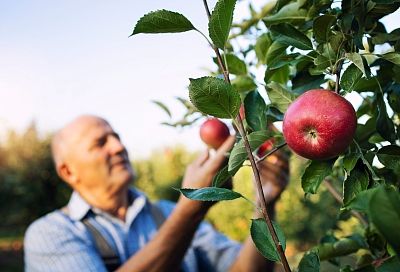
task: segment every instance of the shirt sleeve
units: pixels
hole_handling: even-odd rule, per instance
[[[241,244],[239,242],[232,240],[212,227],[212,225],[205,221],[203,221],[198,228],[192,241],[191,248],[194,250],[199,268],[199,271],[203,271],[214,272],[212,271],[223,272],[228,271],[230,267],[236,259],[241,248]],[[159,206],[167,216],[171,213],[176,204],[168,201],[160,201]]]
[[[241,244],[240,243],[230,239],[226,236],[216,230],[207,222],[203,221],[200,225],[196,233],[192,243],[202,271],[228,271],[230,267],[236,259],[241,248]]]
[[[25,265],[25,271],[97,271],[107,271],[102,260],[92,242],[90,236],[86,236],[83,228],[79,229],[75,224],[66,217],[60,214],[54,213],[39,219],[29,226],[25,234],[24,243]]]

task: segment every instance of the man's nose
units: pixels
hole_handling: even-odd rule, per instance
[[[109,147],[111,151],[112,154],[116,154],[126,149],[125,148],[125,147],[120,140],[120,139],[114,136],[110,136],[109,141]]]

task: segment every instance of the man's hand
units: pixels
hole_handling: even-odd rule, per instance
[[[266,199],[267,203],[275,202],[279,197],[282,192],[285,188],[288,182],[289,176],[288,156],[282,151],[278,150],[271,155],[266,158],[262,161],[258,162],[257,166],[259,170],[261,180],[263,188],[264,195]],[[258,193],[257,195],[257,203],[259,203]]]
[[[220,168],[222,168],[224,162],[227,158],[227,154],[231,149],[235,141],[235,136],[230,136],[224,143],[216,152],[212,157],[210,155],[208,150],[204,151],[196,160],[187,167],[183,180],[182,185],[183,188],[200,188],[207,187],[211,186],[213,177],[214,177]]]

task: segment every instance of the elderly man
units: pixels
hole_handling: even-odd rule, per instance
[[[227,238],[215,230],[207,223],[202,221],[210,207],[210,203],[194,201],[181,196],[176,204],[164,201],[154,204],[150,203],[145,195],[131,186],[134,176],[127,152],[118,135],[106,120],[96,116],[85,115],[77,118],[58,132],[52,141],[52,151],[58,175],[74,190],[68,205],[37,220],[28,228],[25,238],[25,267],[27,271],[108,271],[112,270],[125,271],[265,271],[271,264],[262,257],[255,248],[250,238],[242,245]],[[226,153],[232,148],[235,138],[230,136],[211,158],[206,151],[187,168],[182,186],[189,188],[198,188],[210,186],[212,179],[224,162]],[[272,190],[271,198],[276,199],[287,181],[285,176],[279,173],[287,171],[287,164],[273,164],[266,162],[260,165],[261,172],[266,174],[271,185],[279,190]]]

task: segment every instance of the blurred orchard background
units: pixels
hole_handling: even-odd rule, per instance
[[[56,176],[50,153],[50,140],[53,132],[78,115],[85,113],[97,114],[106,118],[120,134],[131,155],[132,162],[138,174],[135,185],[148,194],[151,199],[177,199],[178,193],[171,187],[179,187],[186,166],[204,146],[198,136],[198,125],[183,129],[177,129],[159,124],[164,121],[173,122],[178,120],[184,110],[174,97],[187,97],[188,78],[204,75],[204,70],[209,71],[216,68],[212,60],[213,52],[197,33],[158,36],[156,40],[146,35],[128,39],[137,20],[145,13],[162,8],[181,12],[203,31],[207,29],[207,20],[202,1],[188,3],[184,0],[162,1],[79,1],[75,0],[59,2],[47,0],[33,1],[23,0],[0,2],[0,119],[0,254],[0,271],[21,271],[23,267],[23,235],[26,228],[33,220],[67,203],[71,190]],[[305,197],[300,184],[300,178],[305,162],[298,157],[291,156],[291,174],[289,187],[283,194],[277,206],[277,220],[284,229],[288,241],[287,254],[291,262],[297,263],[302,255],[297,255],[330,234],[326,230],[333,229],[335,235],[342,236],[357,229],[357,222],[346,214],[336,214],[339,206],[325,188],[317,196]],[[207,218],[215,227],[234,239],[241,241],[248,235],[252,208],[246,201],[241,199],[219,204],[213,207]],[[249,197],[254,195],[250,167],[243,167],[235,178],[234,185],[236,190]],[[247,5],[251,2],[258,11],[267,1],[239,1],[233,18],[238,20],[249,17]],[[391,17],[384,20],[390,32],[400,20],[399,10]],[[151,101],[160,101],[167,104],[172,114],[171,119]],[[213,7],[216,1],[209,1],[209,6]]]
[[[0,155],[0,210],[2,218],[0,222],[0,265],[1,271],[20,271],[22,267],[22,246],[24,229],[35,219],[66,204],[69,198],[71,191],[56,175],[53,165],[50,150],[50,144],[51,134],[43,137],[33,122],[27,129],[21,132],[9,130],[5,139],[1,142]],[[352,232],[358,224],[347,216],[337,216],[338,205],[329,193],[324,192],[309,198],[305,198],[300,184],[303,162],[299,157],[291,156],[291,178],[289,187],[282,195],[277,207],[277,219],[284,228],[288,240],[287,255],[296,261],[296,253],[308,249],[326,235],[326,231],[333,227],[337,232],[338,236]],[[133,164],[138,174],[135,184],[139,189],[147,193],[152,200],[163,199],[176,200],[179,195],[172,187],[179,187],[181,182],[185,167],[196,156],[196,152],[189,151],[185,146],[179,145],[155,149],[151,153],[147,158],[133,160]],[[249,220],[253,215],[253,207],[244,199],[232,201],[219,203],[213,207],[207,218],[215,227],[234,239],[243,241],[249,233]],[[235,177],[234,184],[236,190],[251,198],[254,194],[250,167],[243,167]]]

